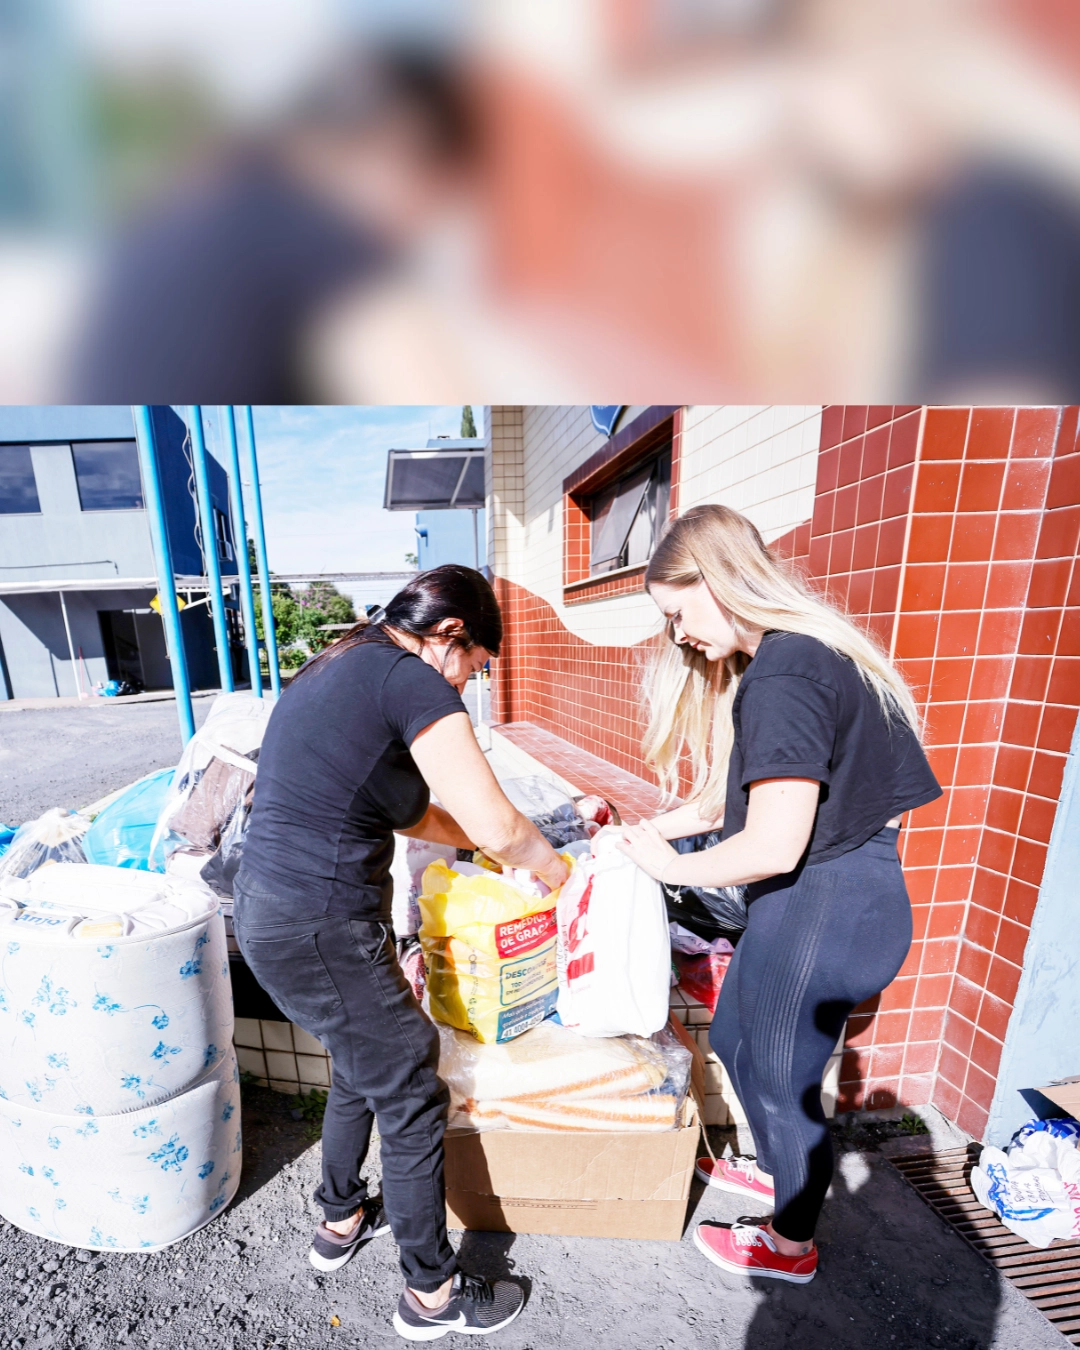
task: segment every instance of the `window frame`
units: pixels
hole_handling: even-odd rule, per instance
[[[612,482],[581,502],[589,521],[590,558],[589,563],[589,580],[597,580],[626,569],[646,565],[670,516],[673,444],[669,442],[654,448]],[[618,501],[628,499],[628,505],[632,504],[635,492],[638,496],[632,514],[627,517],[625,529],[618,551],[609,556],[614,565],[603,568],[604,559],[595,559],[598,524],[611,518],[610,514]],[[645,558],[632,560],[628,557],[634,530],[644,510],[655,514],[661,492],[663,496],[663,521],[653,520],[651,527],[652,538]],[[607,497],[607,514],[602,517],[598,515],[599,502]],[[655,503],[649,501],[650,494],[655,491],[658,499]],[[637,485],[647,472],[648,476],[638,489]],[[624,487],[628,490],[620,495],[619,487]]]
[[[138,454],[137,442],[134,437],[115,437],[110,439],[89,441],[75,440],[69,443],[73,471],[81,514],[112,514],[128,511],[146,511],[145,491]],[[120,506],[87,505],[84,499],[83,484],[80,478],[78,453],[90,447],[117,446],[122,445],[132,447],[139,489],[138,496],[138,503]]]
[[[215,533],[215,542],[219,562],[235,562],[235,547],[232,535],[232,523],[228,513],[213,504],[212,511]]]
[[[678,505],[683,405],[650,405],[605,442],[563,480],[563,603],[571,605],[644,590],[645,560],[603,573],[589,574],[592,552],[590,510],[593,499],[670,446],[671,462],[668,521],[677,515]]]

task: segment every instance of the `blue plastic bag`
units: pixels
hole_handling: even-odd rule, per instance
[[[10,846],[16,834],[16,829],[0,823],[0,857],[4,854]]]
[[[150,871],[164,871],[165,860],[164,849],[160,846],[151,860],[150,850],[159,815],[165,804],[175,770],[167,767],[136,782],[99,813],[82,841],[87,862]]]

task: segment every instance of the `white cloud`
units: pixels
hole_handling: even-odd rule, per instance
[[[405,568],[405,553],[416,549],[413,512],[386,512],[382,507],[387,450],[396,447],[422,447],[430,436],[459,434],[461,407],[334,407],[258,407],[253,410],[270,567],[280,573],[347,571],[395,571]],[[205,408],[208,448],[224,463],[218,409]]]

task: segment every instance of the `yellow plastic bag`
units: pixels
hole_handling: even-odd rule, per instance
[[[425,870],[419,903],[421,914],[420,938],[428,971],[427,982],[430,1011],[435,1019],[470,1034],[483,1043],[508,1041],[540,1022],[554,1010],[558,996],[555,893],[539,898],[495,873],[465,874],[436,861]]]

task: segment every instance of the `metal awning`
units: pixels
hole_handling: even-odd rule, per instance
[[[389,449],[383,508],[393,511],[407,511],[453,509],[483,509],[485,505],[484,448],[453,447],[444,449]]]
[[[141,590],[158,591],[158,580],[154,577],[112,577],[9,581],[0,581],[0,595],[7,594]],[[176,576],[174,589],[178,591],[208,589],[208,578],[195,576]],[[230,579],[223,582],[223,590],[227,590],[235,581]]]

